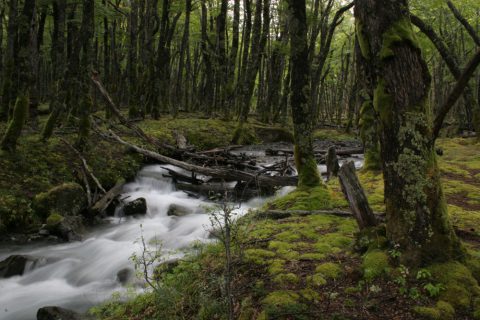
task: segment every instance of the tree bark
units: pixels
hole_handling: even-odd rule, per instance
[[[379,133],[385,185],[385,196],[387,220],[387,236],[393,243],[398,244],[403,252],[402,258],[406,264],[417,265],[429,262],[463,258],[464,252],[449,221],[445,199],[443,194],[433,141],[433,134],[428,114],[427,100],[430,87],[430,75],[414,32],[409,15],[407,0],[388,1],[384,0],[371,0],[365,1],[355,0],[355,14],[357,33],[362,54],[367,64],[373,67],[373,82],[375,87],[373,104],[377,115],[380,127]]]
[[[294,128],[295,152],[295,161],[297,168],[299,179],[298,187],[313,187],[322,184],[319,176],[312,143],[313,126],[309,103],[310,92],[309,83],[309,78],[310,68],[308,60],[307,26],[306,7],[305,0],[293,1],[295,0],[288,0],[290,15],[290,36],[291,41],[290,45],[291,49],[290,53],[291,57],[291,105]]]

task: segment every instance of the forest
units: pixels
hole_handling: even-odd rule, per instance
[[[379,319],[480,320],[480,11],[479,0],[0,0],[0,320],[128,320],[132,319],[267,320],[318,320]]]

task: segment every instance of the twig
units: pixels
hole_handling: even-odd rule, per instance
[[[98,189],[102,191],[105,195],[107,192],[103,187],[100,182],[93,173],[85,159],[77,149],[72,146],[69,142],[62,138],[60,140],[65,144],[73,151],[75,152],[80,159],[82,163],[82,165],[84,169],[89,175],[95,183],[97,185]]]

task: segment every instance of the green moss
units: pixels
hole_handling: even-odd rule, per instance
[[[362,268],[364,273],[364,277],[368,280],[371,280],[379,277],[387,272],[390,266],[389,261],[388,255],[384,252],[380,250],[373,250],[366,253],[363,257]]]
[[[469,269],[464,265],[458,262],[449,262],[445,263],[432,265],[429,269],[434,279],[443,285],[445,288],[440,295],[440,299],[451,304],[455,308],[467,308],[470,304],[473,298],[480,295],[480,287]]]
[[[343,249],[345,249],[351,246],[353,242],[353,239],[340,233],[330,233],[323,235],[317,244],[325,244],[331,247],[335,247]]]
[[[392,96],[387,93],[385,86],[385,81],[382,79],[380,79],[374,92],[374,100],[373,104],[376,111],[379,115],[381,125],[384,126],[393,123],[393,115],[392,111],[393,103]]]
[[[450,320],[454,318],[455,314],[455,310],[452,305],[444,301],[438,301],[436,305],[436,308],[439,310],[443,320]]]
[[[326,186],[320,186],[310,189],[298,189],[292,192],[281,198],[274,200],[273,202],[267,203],[266,207],[269,209],[284,210],[305,210],[309,211],[313,210],[328,209],[332,206],[330,199],[330,193]]]
[[[296,144],[294,149],[295,157],[295,162],[297,167],[298,175],[298,186],[301,188],[312,188],[317,187],[322,184],[315,157],[313,155],[309,156],[304,155],[300,156],[297,145]]]
[[[282,286],[286,286],[294,284],[296,284],[299,282],[299,278],[296,274],[292,273],[282,273],[284,274],[279,274],[274,277],[273,280],[276,284]]]
[[[472,256],[466,261],[466,265],[471,272],[473,277],[477,280],[477,283],[480,279],[480,260],[478,257]],[[472,253],[470,252],[469,252],[470,254]]]
[[[344,131],[333,129],[318,129],[313,132],[313,137],[315,140],[328,141],[350,141],[355,140],[355,136]]]
[[[327,284],[327,279],[321,274],[313,274],[315,275],[309,276],[307,278],[307,284],[314,287],[319,287],[323,286]]]
[[[245,255],[246,261],[252,262],[258,265],[266,265],[270,263],[271,258],[275,257],[275,253],[274,252],[262,249],[248,249],[245,251]]]
[[[365,36],[363,29],[363,23],[359,20],[361,19],[355,19],[356,33],[359,45],[363,58],[368,59],[369,59],[370,55],[371,55],[370,50],[369,44]]]
[[[431,307],[416,307],[415,306],[414,311],[421,319],[430,320],[441,320],[443,319],[439,310],[435,308]]]
[[[326,279],[337,279],[342,273],[342,268],[338,264],[330,262],[329,262],[318,265],[315,270],[316,274],[320,274]]]
[[[68,215],[77,215],[87,206],[86,195],[82,187],[75,183],[66,183],[53,188],[47,192],[38,194],[34,199],[33,206],[36,213],[39,217],[45,218],[52,212],[58,213],[65,216]]]
[[[398,43],[407,42],[413,46],[418,48],[418,43],[410,21],[408,18],[402,18],[392,24],[392,25],[383,35],[383,39],[382,48],[380,52],[380,58],[385,59],[394,56],[394,46]]]
[[[1,142],[1,149],[12,152],[16,150],[17,141],[21,134],[23,126],[28,118],[29,104],[29,99],[28,95],[20,95],[17,99],[14,109],[13,113],[13,117],[9,124]]]
[[[275,236],[275,239],[282,241],[292,241],[299,240],[301,237],[301,235],[292,230],[293,231],[285,231],[280,233]]]
[[[261,302],[264,308],[265,315],[265,319],[291,319],[293,315],[295,319],[307,319],[306,317],[302,317],[302,314],[307,310],[307,306],[299,302],[299,294],[292,291],[284,290],[276,291],[269,293],[267,297]]]
[[[46,221],[47,227],[54,227],[60,223],[62,220],[63,222],[64,217],[57,213],[53,213],[49,215]]]
[[[268,268],[268,271],[270,275],[277,275],[285,271],[285,267],[286,261],[281,259],[276,259],[272,261]]]
[[[241,123],[235,130],[233,134],[232,141],[233,144],[246,145],[250,145],[256,143],[258,140],[256,136],[255,131],[253,127],[249,125]]]
[[[321,300],[321,295],[315,290],[311,288],[308,288],[300,290],[300,294],[302,298],[307,300],[311,302],[316,302]]]

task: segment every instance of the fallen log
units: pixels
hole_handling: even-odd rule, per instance
[[[300,216],[321,215],[325,214],[328,215],[332,215],[342,217],[352,217],[352,213],[350,212],[338,210],[314,210],[310,211],[300,210],[268,210],[257,213],[256,217],[263,218],[268,218],[272,219],[277,220],[288,218],[294,216]]]
[[[363,154],[364,152],[364,148],[362,147],[359,147],[355,148],[350,148],[340,149],[336,150],[336,154],[339,156],[346,156],[359,154]],[[266,152],[269,155],[277,155],[281,153],[284,154],[288,154],[290,155],[294,153],[293,149],[267,149]],[[326,150],[314,150],[315,155],[318,156],[323,156],[327,154],[328,153],[328,149]]]
[[[377,220],[370,207],[366,196],[359,180],[356,174],[356,169],[353,161],[349,161],[340,168],[339,174],[338,174],[342,190],[349,203],[350,207],[360,229],[361,230],[365,228],[376,226],[378,224]]]
[[[129,148],[133,151],[160,162],[170,164],[189,171],[217,178],[224,179],[228,181],[243,181],[256,184],[259,186],[273,187],[271,186],[296,186],[298,181],[298,177],[286,177],[272,176],[258,175],[242,171],[219,167],[215,168],[203,167],[197,165],[191,164],[171,158],[149,150],[144,149],[125,141],[111,131],[106,135],[98,130],[98,133],[104,137],[116,142]]]
[[[258,212],[255,217],[262,218],[267,218],[277,220],[283,219],[295,216],[303,217],[307,216],[316,215],[330,215],[347,218],[353,218],[352,212],[348,211],[336,210],[313,210],[309,211],[305,210],[270,210]],[[384,213],[374,213],[375,217],[380,221],[384,221]]]
[[[121,194],[125,181],[121,180],[119,180],[115,185],[114,187],[109,190],[106,194],[91,207],[90,212],[95,215],[103,214],[114,200]]]
[[[192,174],[192,176],[189,176],[175,171],[166,167],[162,167],[163,169],[168,171],[170,173],[167,175],[163,175],[163,177],[173,178],[172,179],[175,183],[179,181],[181,182],[185,182],[196,185],[199,185],[204,183],[204,181],[200,179],[196,178],[195,174]]]
[[[207,183],[200,185],[196,185],[184,183],[176,183],[177,190],[198,194],[202,196],[209,197],[215,196],[219,194],[223,195],[226,191],[232,201],[244,201],[261,195],[261,191],[259,189],[245,188],[239,188],[227,186],[222,183]]]

